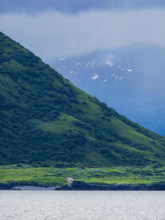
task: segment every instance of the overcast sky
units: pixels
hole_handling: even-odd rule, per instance
[[[113,49],[128,45],[137,42],[144,42],[155,43],[165,47],[165,27],[164,23],[165,19],[165,0],[92,0],[35,0],[1,0],[0,7],[0,30],[22,44],[23,45],[45,60],[63,56],[81,55],[93,52],[97,50],[102,50]]]
[[[135,8],[133,9],[144,8],[160,8],[165,7],[165,1],[163,0],[1,0],[0,7],[0,12],[15,12],[38,13],[43,11],[54,10],[64,12],[74,13],[86,10],[93,9],[112,9],[128,9]]]

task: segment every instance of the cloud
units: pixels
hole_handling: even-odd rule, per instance
[[[106,10],[93,10],[75,14],[67,14],[54,11],[51,11],[39,14],[35,16],[24,14],[0,14],[0,27],[1,31],[10,36],[15,40],[19,42],[45,60],[65,56],[74,56],[86,54],[99,50],[106,50],[119,48],[136,42],[144,42],[155,43],[165,47],[165,31],[164,26],[165,14],[165,10],[158,9],[152,10],[148,10],[118,11],[114,12]]]
[[[54,10],[62,12],[72,13],[76,13],[93,9],[105,9],[116,10],[121,9],[119,10],[134,9],[155,8],[155,7],[160,8],[165,7],[165,1],[163,0],[140,0],[136,1],[130,0],[90,0],[59,0],[36,0],[38,1],[30,0],[13,0],[15,1],[7,0],[1,0],[0,9],[0,13],[11,12],[24,12],[32,14],[43,12],[50,10]]]
[[[1,0],[0,11],[0,13],[9,12],[22,12],[31,13],[29,14],[44,12],[50,10],[54,10],[62,12],[72,13],[76,13],[82,11],[89,10],[95,8],[95,9],[100,8],[107,8],[107,6],[111,8],[117,7],[118,8],[120,4],[121,9],[122,8],[124,3],[125,6],[125,1],[130,1],[128,0],[118,0],[119,4],[116,5],[116,0],[101,0],[103,1],[97,0],[70,0],[43,0],[36,0],[38,1],[30,0],[13,0],[15,1],[7,0]]]

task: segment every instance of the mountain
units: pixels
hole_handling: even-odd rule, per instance
[[[132,122],[125,117],[119,114],[113,109],[79,89],[72,84],[61,75],[46,64],[32,53],[2,33],[0,33],[0,126],[0,164],[31,164],[41,166],[72,167],[72,166],[83,167],[87,167],[130,166],[148,166],[146,165],[161,166],[165,164],[165,139],[162,137],[141,127],[137,124]]]
[[[164,110],[165,106],[165,89],[164,85],[165,79],[165,48],[153,44],[141,43],[137,43],[126,47],[115,50],[104,52],[97,52],[88,55],[76,57],[62,57],[47,61],[51,66],[55,68],[73,83],[80,88],[104,102],[109,106],[114,108],[121,114],[122,114],[141,125],[151,130],[160,134],[165,135],[165,114]]]

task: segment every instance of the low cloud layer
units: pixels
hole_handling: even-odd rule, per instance
[[[164,26],[165,14],[165,10],[161,9],[153,10],[142,10],[122,11],[114,12],[106,10],[93,10],[75,14],[68,14],[52,11],[38,14],[37,16],[25,14],[0,14],[0,30],[22,44],[45,60],[61,56],[69,56],[87,54],[99,50],[105,50],[118,48],[137,42],[144,42],[155,43],[165,47],[165,30]]]
[[[43,12],[49,10],[54,10],[62,12],[72,13],[76,13],[88,10],[95,9],[105,9],[116,10],[120,9],[122,10],[134,8],[135,9],[154,8],[165,7],[165,1],[163,0],[136,0],[138,1],[130,0],[89,0],[59,0],[36,0],[38,1],[30,0],[1,0],[0,9],[0,13],[12,12],[16,12],[18,13],[20,12],[31,13],[33,14]]]

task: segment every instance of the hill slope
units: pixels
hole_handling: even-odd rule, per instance
[[[0,164],[18,164],[22,163],[33,164],[62,167],[65,166],[88,166],[92,167],[101,166],[131,166],[158,165],[156,166],[164,165],[165,161],[165,152],[164,138],[141,127],[120,115],[114,110],[77,88],[33,54],[0,32],[0,125]]]
[[[160,134],[165,135],[165,90],[164,84],[165,80],[165,61],[164,63],[165,55],[165,48],[154,44],[140,43],[134,44],[126,47],[104,52],[99,51],[91,54],[75,57],[62,57],[47,61],[52,67],[54,67],[75,85],[106,103],[117,110],[117,111],[146,128]]]

